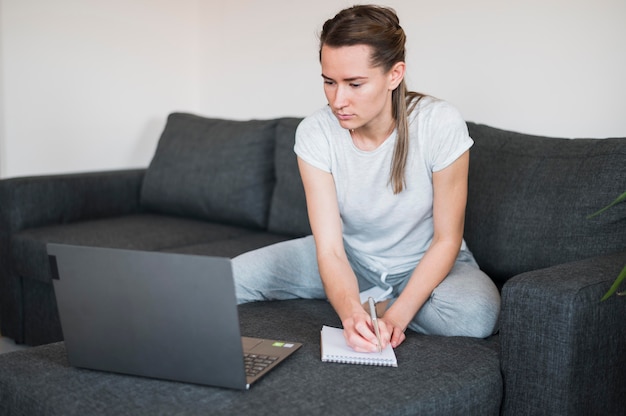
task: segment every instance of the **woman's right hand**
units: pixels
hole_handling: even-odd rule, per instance
[[[344,335],[347,345],[358,352],[378,352],[378,342],[370,315],[359,305],[347,318],[342,321],[344,331]],[[380,349],[384,349],[388,345],[391,335],[384,321],[378,320],[381,343]]]

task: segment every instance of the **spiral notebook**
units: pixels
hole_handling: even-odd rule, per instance
[[[364,353],[356,352],[346,344],[342,329],[327,326],[323,326],[321,332],[321,359],[325,362],[330,362],[356,364],[397,367],[397,360],[393,349],[389,343],[382,352]]]

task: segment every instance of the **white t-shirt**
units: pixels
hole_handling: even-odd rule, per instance
[[[409,271],[415,267],[430,245],[433,237],[433,198],[432,173],[443,169],[451,164],[473,145],[473,141],[469,136],[466,124],[458,111],[448,103],[426,96],[421,99],[410,116],[409,125],[410,134],[409,151],[405,173],[406,185],[401,193],[394,195],[389,178],[396,136],[395,131],[374,151],[362,151],[355,146],[348,130],[341,127],[330,108],[326,106],[303,120],[297,130],[294,150],[301,159],[315,167],[332,174],[335,183],[343,230],[344,243],[361,263],[374,269],[391,274]]]

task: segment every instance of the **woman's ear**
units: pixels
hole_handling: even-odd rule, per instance
[[[391,69],[388,74],[389,74],[389,83],[390,81],[389,89],[394,90],[398,87],[404,78],[406,67],[405,62],[397,62]]]

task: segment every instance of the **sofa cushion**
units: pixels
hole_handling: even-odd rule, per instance
[[[303,346],[245,393],[234,390],[78,369],[69,366],[64,343],[58,343],[0,356],[0,414],[47,415],[72,414],[150,415],[155,414],[222,415],[398,415],[498,415],[502,394],[502,385],[496,339],[485,340],[462,337],[423,336],[407,330],[407,340],[396,349],[398,368],[330,363],[320,361],[320,329],[322,324],[339,326],[340,322],[330,304],[324,300],[293,300],[277,302],[254,302],[239,306],[241,333],[245,336],[302,341]]]
[[[596,218],[587,220],[588,216],[609,203],[626,190],[626,138],[594,139],[564,139],[534,136],[505,131],[486,126],[469,123],[469,132],[475,143],[470,153],[469,190],[466,218],[465,239],[482,269],[496,281],[502,283],[512,276],[527,271],[623,250],[626,243],[626,204],[619,204]]]
[[[225,239],[210,241],[202,243],[164,249],[161,251],[184,254],[208,256],[230,257],[231,258],[243,253],[273,244],[285,241],[291,238],[287,236],[269,233],[264,231],[258,231],[240,235]]]
[[[266,228],[270,201],[274,184],[274,139],[276,120],[261,120],[239,121],[204,118],[189,114],[175,113],[170,115],[151,163],[146,172],[141,191],[141,206],[155,212],[184,216],[251,227]]]
[[[256,230],[234,226],[190,219],[150,214],[133,215],[36,228],[21,231],[12,237],[11,248],[16,272],[21,276],[45,282],[51,282],[46,246],[48,242],[155,251],[174,251],[178,249],[184,251],[185,247],[204,245],[223,246],[220,251],[213,254],[231,256],[261,246],[267,241],[275,242],[276,236],[271,236],[266,240],[260,238],[258,234],[266,234]],[[231,245],[230,240],[237,241]],[[207,249],[204,254],[209,254]]]
[[[269,217],[268,231],[294,236],[302,236],[312,234],[309,224],[304,190],[297,163],[297,159],[293,149],[295,141],[295,132],[297,127],[302,119],[298,118],[284,118],[279,121],[276,130],[275,166],[276,184],[272,199]]]

